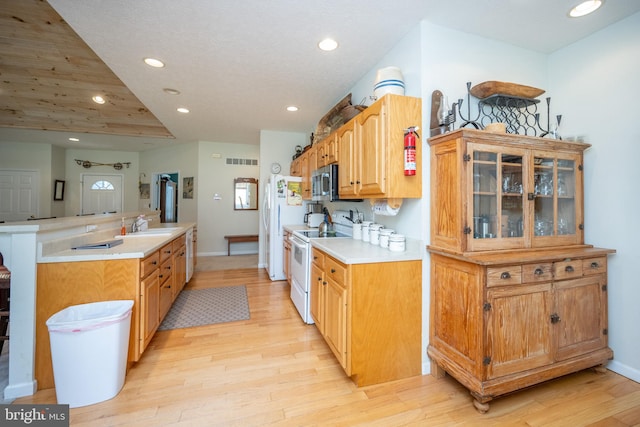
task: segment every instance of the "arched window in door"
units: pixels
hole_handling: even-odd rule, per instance
[[[92,185],[91,190],[111,190],[111,191],[115,190],[114,186],[111,182],[102,180],[98,181],[97,181]]]

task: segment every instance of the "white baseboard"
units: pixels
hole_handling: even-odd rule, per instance
[[[199,257],[214,256],[228,256],[227,250],[222,252],[200,252],[196,255]],[[257,256],[258,252],[254,250],[245,251],[239,250],[237,251],[232,251],[231,256],[236,255],[251,255],[256,254]]]
[[[37,390],[37,380],[15,384],[11,384],[7,386],[4,390],[4,400],[10,400],[15,399],[21,397],[34,395]]]
[[[615,360],[613,360],[608,363],[606,367],[610,370],[636,382],[640,383],[640,370],[631,367],[627,365],[621,363]]]

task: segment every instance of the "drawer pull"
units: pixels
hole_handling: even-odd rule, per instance
[[[565,267],[565,272],[570,273],[574,272],[574,268],[570,265],[569,265]]]
[[[323,285],[326,285],[328,283],[325,281],[323,281]]]
[[[558,314],[555,313],[551,315],[550,318],[552,324],[558,323],[560,320],[560,318]]]
[[[330,271],[332,272],[330,273],[335,273],[336,271],[336,270],[332,268]]]
[[[511,277],[510,273],[508,272],[503,272],[500,277],[502,279],[510,279]]]
[[[543,275],[544,272],[542,268],[536,268],[534,272],[534,274],[538,276]]]
[[[590,266],[592,269],[596,269],[599,268],[599,263],[597,262],[592,262]]]
[[[153,266],[154,265],[157,265],[159,263],[156,261],[152,261]]]

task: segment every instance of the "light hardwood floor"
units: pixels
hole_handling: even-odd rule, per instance
[[[285,282],[270,282],[264,270],[253,268],[221,271],[198,271],[186,289],[246,284],[251,314],[251,320],[186,329],[157,332],[141,361],[128,372],[124,388],[115,398],[98,404],[70,410],[72,426],[376,426],[640,426],[640,385],[610,371],[603,374],[588,370],[564,377],[493,401],[489,413],[481,415],[473,408],[470,394],[449,375],[439,380],[427,375],[384,384],[358,388],[347,378],[314,326],[303,324],[288,297],[289,287]],[[56,403],[55,392],[49,388],[14,403]]]

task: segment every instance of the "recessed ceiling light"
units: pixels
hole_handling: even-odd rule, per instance
[[[78,142],[80,141],[79,138],[73,137],[68,138],[69,141],[74,142]]]
[[[603,4],[603,0],[588,0],[582,2],[571,9],[569,13],[569,17],[579,17],[584,16],[593,12],[599,8]]]
[[[181,113],[185,113],[185,114],[190,112],[190,110],[184,107],[180,107],[176,109],[178,110],[177,111]]]
[[[168,94],[173,95],[179,95],[180,93],[180,91],[176,89],[170,88],[164,88],[163,91]]]
[[[101,96],[100,95],[96,95],[92,97],[92,99],[95,103],[100,104],[105,104],[106,100]]]
[[[144,58],[144,62],[148,65],[152,67],[159,68],[161,68],[165,66],[165,64],[161,61],[157,59],[151,58]]]
[[[287,111],[293,112],[298,111],[298,107],[294,106],[289,106],[285,109],[287,109]]]
[[[338,46],[338,44],[335,40],[328,38],[319,42],[318,45],[319,48],[324,51],[331,51],[335,50]]]

